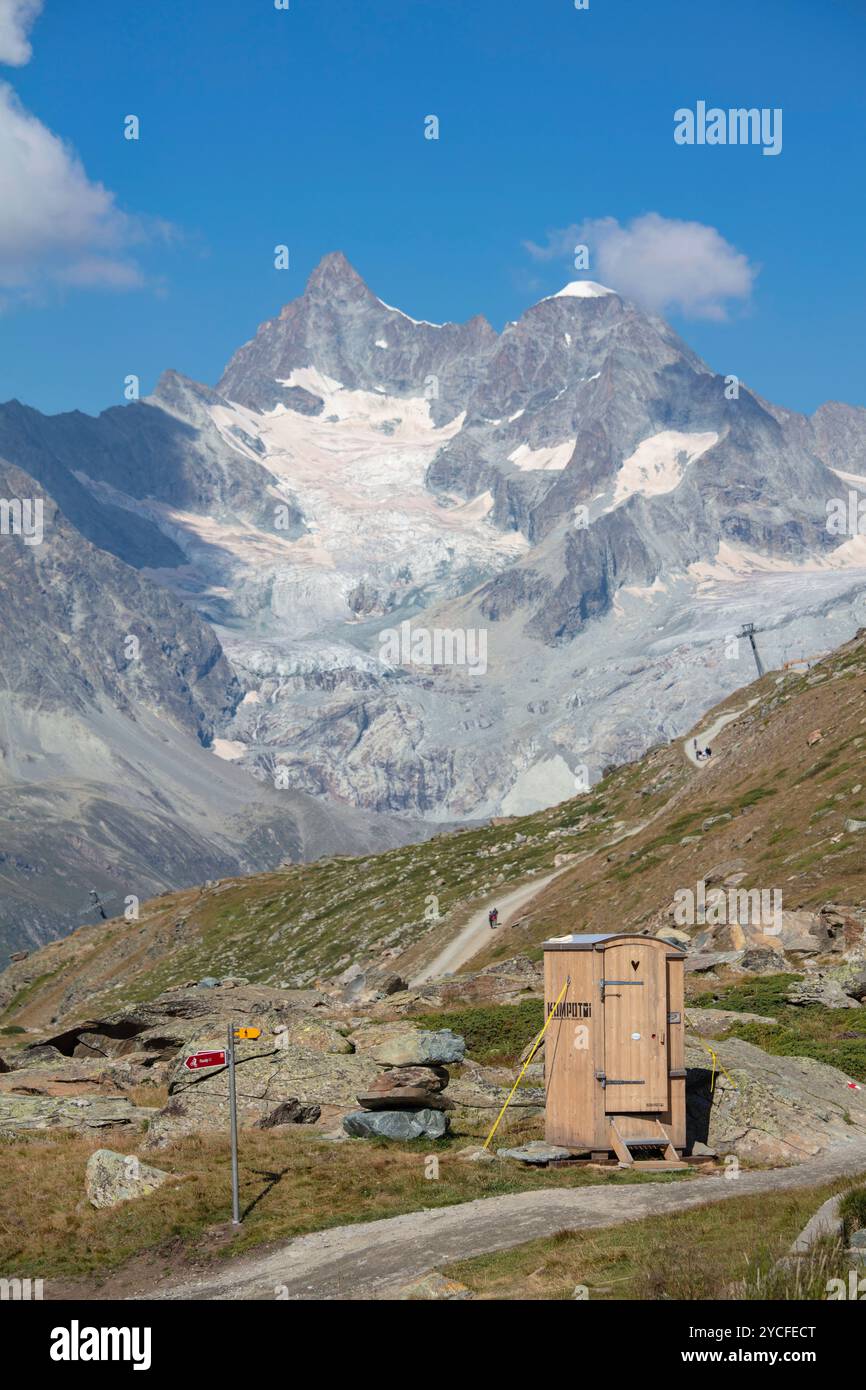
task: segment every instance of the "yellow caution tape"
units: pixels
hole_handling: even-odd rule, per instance
[[[547,1018],[513,1087],[500,1111],[494,1124],[482,1148],[487,1149],[514,1094],[524,1074],[540,1045],[549,1024],[555,1015],[558,1006],[571,982],[569,975]]]

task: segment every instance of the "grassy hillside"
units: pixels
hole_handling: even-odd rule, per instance
[[[442,835],[426,843],[363,858],[335,858],[162,896],[142,906],[140,921],[93,924],[13,965],[0,978],[0,1027],[39,1027],[70,1016],[92,1015],[206,975],[241,975],[255,983],[302,985],[337,974],[351,964],[378,964],[410,976],[457,932],[471,912],[509,887],[553,871],[557,855],[575,857],[539,894],[519,924],[493,934],[472,967],[524,950],[536,955],[545,936],[576,930],[641,930],[665,909],[677,888],[692,886],[721,861],[742,860],[745,886],[781,888],[786,909],[832,901],[856,905],[866,902],[866,831],[845,831],[846,818],[866,819],[866,631],[807,673],[771,673],[708,713],[696,733],[726,712],[742,711],[714,740],[709,764],[694,767],[679,740],[611,773],[590,792],[542,813]],[[816,728],[823,732],[819,742],[807,741]],[[440,920],[424,917],[436,906]]]

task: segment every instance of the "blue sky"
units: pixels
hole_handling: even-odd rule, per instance
[[[328,250],[342,249],[379,296],[419,318],[461,320],[481,311],[498,327],[575,275],[569,258],[526,250],[569,245],[568,228],[589,224],[594,237],[622,227],[627,257],[687,222],[682,262],[666,266],[660,291],[651,266],[633,273],[666,296],[665,315],[707,361],[778,403],[808,411],[830,397],[866,405],[864,206],[866,4],[859,0],[733,0],[711,6],[691,0],[594,0],[581,12],[569,0],[291,0],[288,12],[265,0],[44,1],[41,14],[10,37],[20,8],[40,9],[39,0],[0,0],[0,44],[13,59],[0,76],[16,92],[0,108],[0,400],[15,396],[46,411],[79,408],[92,412],[122,401],[124,376],[135,372],[148,392],[165,366],[213,383],[233,350],[302,288],[311,269]],[[680,147],[673,142],[674,111],[702,100],[711,105],[783,108],[783,150],[769,158],[758,147]],[[2,119],[31,134],[34,161],[51,151],[36,185],[3,166]],[[694,276],[718,281],[714,318],[694,302]],[[142,122],[139,142],[123,139],[123,118],[134,112]],[[290,246],[290,270],[272,267],[276,243]],[[424,140],[424,117],[439,116],[440,140]],[[17,221],[10,211],[9,182],[21,189]]]

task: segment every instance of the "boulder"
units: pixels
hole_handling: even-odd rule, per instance
[[[408,990],[408,982],[399,975],[393,974],[385,977],[381,983],[380,990],[387,997]]]
[[[690,947],[691,939],[687,933],[676,928],[670,927],[663,927],[655,933],[656,938],[687,949]]]
[[[818,1004],[828,1008],[860,1008],[857,999],[850,996],[839,981],[823,971],[817,971],[802,981],[793,984],[786,994],[786,999],[789,1004],[802,1006]]]
[[[750,973],[764,973],[771,974],[784,973],[789,966],[784,955],[774,946],[769,948],[756,947],[743,951],[736,963],[743,972]]]
[[[143,1163],[135,1155],[120,1153],[107,1149],[97,1149],[89,1158],[86,1167],[86,1192],[91,1205],[99,1209],[110,1207],[151,1194],[172,1176],[167,1172]]]
[[[707,973],[713,971],[720,966],[735,966],[740,962],[741,952],[709,952],[701,951],[686,958],[684,965],[685,973]]]
[[[846,818],[844,825],[845,832],[852,833],[861,832],[866,830],[866,820],[862,820],[854,818]]]
[[[736,886],[731,880],[742,881],[742,874],[748,867],[745,860],[741,858],[733,858],[721,862],[713,866],[702,876],[707,886],[723,884],[732,886]]]
[[[386,1111],[354,1111],[343,1118],[343,1128],[350,1137],[372,1138],[379,1137],[402,1141],[408,1141],[420,1138],[438,1139],[443,1137],[449,1128],[449,1118],[439,1110],[427,1108],[413,1111],[406,1110]]]
[[[692,941],[693,948],[697,953],[712,952],[738,952],[754,949],[781,951],[780,937],[768,933],[764,926],[734,921],[728,921],[720,924],[706,926],[696,933]]]
[[[303,1105],[296,1097],[282,1102],[271,1112],[257,1122],[256,1127],[262,1129],[267,1129],[289,1124],[315,1124],[321,1116],[321,1107],[317,1105]]]
[[[845,972],[844,976],[840,976],[840,982],[846,994],[860,1003],[866,1003],[866,968],[860,967],[855,967]]]
[[[448,1085],[449,1073],[445,1067],[435,1066],[407,1066],[391,1068],[377,1076],[371,1086],[369,1091],[385,1096],[397,1088],[419,1088],[429,1093],[440,1093]]]
[[[559,1146],[548,1144],[543,1141],[533,1140],[519,1147],[508,1149],[497,1149],[497,1156],[502,1159],[510,1159],[534,1166],[544,1166],[557,1160],[572,1158],[572,1151]]]
[[[397,1301],[450,1301],[471,1299],[475,1296],[468,1287],[435,1271],[420,1277],[401,1287],[393,1296]]]
[[[463,1062],[465,1053],[465,1040],[448,1029],[433,1032],[414,1029],[402,1023],[391,1024],[369,1025],[352,1034],[351,1040],[358,1054],[371,1057],[375,1062],[391,1066],[433,1066]]]
[[[687,1142],[701,1141],[722,1154],[733,1154],[762,1163],[777,1164],[797,1162],[866,1135],[866,1089],[854,1089],[848,1076],[835,1068],[809,1058],[785,1055],[776,1057],[745,1041],[728,1038],[713,1043],[718,1060],[714,1088],[711,1093],[712,1060],[703,1046],[687,1037],[685,1052],[687,1075]]]
[[[456,1152],[455,1157],[462,1162],[471,1162],[488,1164],[496,1162],[496,1156],[481,1145],[476,1144],[465,1147]]]

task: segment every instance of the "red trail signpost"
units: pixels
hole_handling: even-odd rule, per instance
[[[184,1066],[191,1071],[228,1064],[231,1155],[232,1183],[232,1224],[238,1227],[241,1223],[239,1200],[238,1143],[237,1105],[235,1069],[235,1039],[248,1041],[258,1039],[262,1031],[259,1027],[247,1026],[237,1028],[231,1023],[228,1028],[227,1045],[224,1050],[201,1051],[185,1058]]]
[[[194,1071],[202,1068],[223,1065],[226,1061],[226,1052],[222,1050],[216,1051],[201,1052],[188,1056],[185,1060],[184,1064],[187,1069]]]

